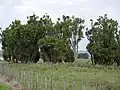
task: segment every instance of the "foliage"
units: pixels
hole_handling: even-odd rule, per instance
[[[12,90],[9,86],[4,84],[0,84],[0,90]]]
[[[57,38],[61,39],[61,38],[67,41],[67,42],[73,51],[74,53],[74,57],[77,58],[78,48],[78,44],[83,37],[83,31],[82,31],[84,28],[84,23],[85,21],[84,20],[80,18],[75,18],[73,15],[72,17],[66,16],[63,15],[62,19],[58,18],[58,20],[56,24],[55,23],[55,28],[60,34],[56,36],[60,36]]]
[[[24,73],[24,77],[22,78],[20,78],[23,83],[22,84],[24,83],[24,87],[26,87],[26,77],[28,82],[29,82],[32,80],[35,82],[27,83],[31,85],[32,87],[34,83],[35,87],[36,85],[37,77],[41,77],[38,79],[42,82],[38,82],[38,87],[45,88],[45,84],[46,85],[48,85],[46,88],[49,88],[50,78],[52,75],[52,81],[53,89],[57,89],[59,88],[61,90],[64,88],[64,83],[66,83],[67,90],[71,90],[72,88],[72,81],[74,81],[74,86],[76,90],[82,90],[83,84],[84,82],[85,89],[88,90],[95,90],[96,88],[101,90],[99,87],[103,88],[102,90],[108,90],[110,89],[105,89],[108,87],[113,90],[118,90],[120,89],[116,89],[120,87],[120,67],[108,66],[98,65],[97,64],[95,69],[90,63],[87,62],[91,60],[85,59],[79,59],[81,60],[76,60],[75,62],[71,64],[72,63],[64,64],[52,64],[48,63],[36,64],[9,64],[12,70],[12,72],[16,74],[16,73]],[[8,73],[10,73],[9,70]],[[29,89],[29,85],[28,86]],[[18,75],[20,74],[17,74]]]
[[[40,18],[34,14],[31,16],[27,17],[27,23],[22,25],[20,20],[16,20],[11,24],[4,30],[3,31],[1,37],[2,35],[2,42],[3,56],[6,61],[17,63],[20,61],[23,63],[33,62],[35,63],[39,60],[40,56],[39,51],[41,48],[41,56],[44,61],[55,62],[53,63],[65,61],[66,62],[72,62],[76,59],[74,59],[76,52],[76,46],[78,50],[78,44],[81,39],[83,36],[82,29],[85,27],[83,26],[84,22],[85,21],[80,18],[73,18],[75,17],[70,18],[69,16],[63,16],[62,20],[58,19],[56,23],[53,23],[52,20],[49,15],[46,14],[42,17]]]
[[[39,28],[39,21],[38,23],[37,18],[34,14],[33,16],[28,17],[28,20],[26,25],[22,25],[20,21],[18,20],[16,20],[10,24],[10,26],[3,31],[2,36],[2,49],[4,50],[3,55],[4,59],[7,61],[12,61],[18,63],[16,62],[21,61],[23,63],[27,63],[28,61],[37,62],[39,59],[39,55],[37,41],[43,36],[43,32],[41,28],[40,26]]]
[[[62,62],[64,60],[65,56],[65,54],[67,47],[64,41],[62,40],[60,40],[56,38],[51,37],[47,37],[47,38],[39,40],[39,43],[41,51],[41,55],[45,63],[46,62],[52,62],[54,63],[58,62]]]
[[[86,34],[89,41],[90,41],[88,45],[87,44],[87,48],[89,52],[91,55],[91,59],[93,64],[97,64],[110,65],[114,63],[117,63],[117,65],[120,65],[120,58],[119,54],[120,50],[120,31],[118,29],[118,22],[112,19],[110,19],[106,16],[108,15],[104,15],[104,17],[102,16],[99,17],[96,22],[93,22],[93,20],[91,20],[91,29],[87,29]]]

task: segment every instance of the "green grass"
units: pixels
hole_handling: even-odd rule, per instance
[[[74,81],[76,90],[80,90],[78,89],[82,88],[82,84],[80,84],[85,82],[86,90],[89,90],[91,86],[91,88],[93,88],[97,86],[106,86],[106,88],[114,88],[112,89],[115,90],[120,90],[120,69],[119,67],[111,66],[101,66],[97,65],[95,69],[88,60],[78,60],[73,64],[58,64],[54,65],[50,64],[12,64],[10,65],[12,68],[14,72],[25,71],[26,73],[27,71],[26,76],[27,79],[22,81],[22,83],[26,83],[27,81],[25,80],[29,80],[33,79],[36,80],[35,77],[36,74],[30,75],[29,71],[30,72],[39,73],[39,82],[41,82],[41,79],[40,79],[42,76],[42,83],[46,83],[45,80],[45,78],[46,76],[48,81],[50,79],[48,78],[52,75],[53,83],[54,87],[57,82],[60,89],[63,89],[64,85],[65,78],[66,78],[67,86],[68,89],[66,90],[70,90],[73,79]],[[43,85],[44,88],[44,84]],[[108,89],[104,89],[106,90]],[[48,82],[49,84],[49,81]]]
[[[12,90],[9,86],[4,84],[0,84],[0,90]]]

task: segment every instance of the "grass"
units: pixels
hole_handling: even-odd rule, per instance
[[[4,84],[0,84],[0,90],[12,90],[10,87]]]
[[[10,65],[13,71],[15,72],[24,71],[28,73],[26,73],[26,80],[24,80],[22,80],[22,83],[26,84],[27,82],[28,79],[29,81],[30,83],[31,78],[35,80],[36,73],[39,73],[39,77],[40,79],[37,81],[41,82],[41,77],[42,77],[42,81],[43,85],[42,85],[44,88],[44,83],[50,83],[49,82],[49,77],[52,76],[53,81],[52,79],[53,86],[55,86],[57,82],[59,88],[62,89],[64,88],[65,81],[67,82],[66,84],[67,90],[70,90],[73,79],[74,81],[75,87],[76,89],[74,90],[80,90],[78,89],[82,88],[83,83],[85,82],[86,90],[90,90],[90,88],[95,88],[97,86],[105,86],[105,88],[108,88],[104,90],[120,90],[120,69],[119,67],[111,66],[100,66],[98,65],[94,68],[88,60],[75,60],[77,61],[73,64],[58,64],[54,65],[50,64],[12,64]],[[31,76],[29,72],[34,72],[33,76],[32,74]],[[45,82],[45,78],[46,76],[47,81]],[[100,90],[98,89],[91,89],[94,90]],[[111,88],[113,89],[108,89]]]

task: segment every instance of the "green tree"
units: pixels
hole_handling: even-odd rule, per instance
[[[29,17],[28,18],[27,24],[23,25],[21,24],[19,20],[15,20],[10,26],[3,31],[2,36],[2,49],[4,50],[3,55],[5,59],[5,60],[9,61],[13,60],[13,62],[16,62],[21,61],[23,63],[31,62],[35,62],[36,63],[39,59],[40,55],[39,57],[39,51],[38,51],[39,49],[37,44],[38,40],[44,36],[44,34],[43,27],[40,27],[41,22],[38,20],[37,19],[38,17],[34,15]]]
[[[80,18],[75,18],[73,15],[72,17],[66,16],[63,15],[62,19],[58,18],[58,20],[55,25],[56,31],[57,31],[59,35],[56,36],[58,36],[64,40],[66,40],[68,44],[72,49],[74,53],[74,57],[77,58],[78,52],[78,44],[83,37],[84,22],[84,20]]]
[[[93,20],[91,20],[91,29],[87,29],[86,34],[89,41],[90,41],[88,45],[87,44],[87,48],[89,52],[91,55],[91,59],[93,64],[97,64],[110,65],[114,63],[115,61],[119,66],[119,62],[120,60],[117,58],[119,58],[118,54],[120,50],[120,42],[119,44],[120,31],[118,29],[118,25],[117,21],[113,20],[114,19],[109,19],[106,14],[104,16],[100,16],[99,19],[98,18],[96,22],[93,22]]]
[[[53,62],[53,63],[65,61],[63,62],[74,62],[76,55],[78,48],[78,44],[80,40],[81,40],[83,36],[83,32],[82,31],[84,27],[84,20],[83,20],[80,18],[73,18],[75,17],[70,18],[69,16],[64,16],[63,14],[63,17],[60,21],[59,17],[56,23],[51,22],[53,21],[52,20],[49,15],[46,14],[44,15],[40,18],[34,14],[31,16],[27,17],[27,23],[22,25],[20,20],[16,20],[5,29],[2,33],[2,38],[1,40],[2,42],[3,56],[5,60],[10,62],[13,61],[14,63],[18,63],[18,61],[22,61],[20,62],[25,63],[31,62],[36,63],[39,59],[41,53],[41,56],[45,62]],[[40,55],[39,53],[39,49],[41,49]]]
[[[42,39],[40,39],[38,44],[39,44],[41,51],[42,57],[45,63],[46,62],[53,62],[53,63],[65,61],[66,62],[73,62],[74,60],[74,53],[72,56],[71,52],[72,54],[72,52],[69,45],[68,44],[68,36],[65,35],[66,31],[65,33],[64,28],[63,31],[59,22],[59,19],[56,24],[53,24],[50,17],[51,16],[45,15],[44,16],[42,19],[43,20],[48,23],[43,24],[45,25],[45,32],[46,30],[45,37]],[[68,54],[71,54],[71,57],[70,58]]]

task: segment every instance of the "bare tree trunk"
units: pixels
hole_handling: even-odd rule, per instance
[[[78,58],[78,43],[77,46],[77,51],[76,49],[77,53],[77,60]]]
[[[89,54],[91,55],[91,61],[93,66],[95,67],[94,58],[93,54]]]

